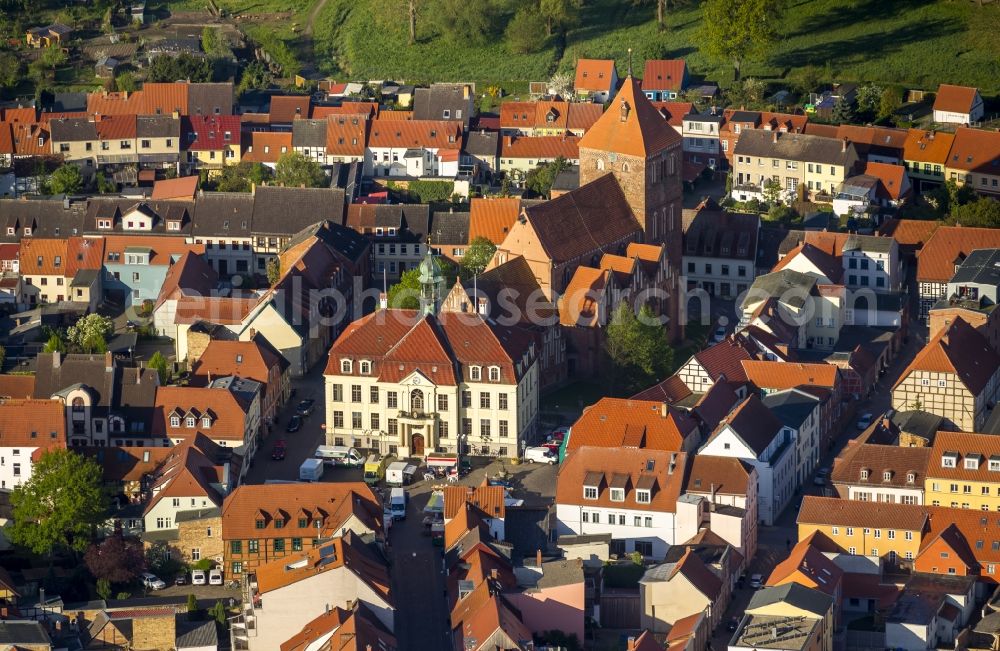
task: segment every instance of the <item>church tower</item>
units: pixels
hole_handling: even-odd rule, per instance
[[[436,258],[431,252],[429,244],[426,248],[426,253],[419,266],[420,302],[420,310],[422,314],[427,315],[437,314],[447,293],[446,279],[441,267]]]
[[[681,216],[682,206],[682,138],[666,121],[642,92],[639,81],[633,78],[630,70],[621,88],[604,113],[579,141],[580,184],[584,185],[606,174],[615,175],[635,217],[643,227],[645,243],[664,244],[670,278],[668,312],[672,337],[678,337],[682,331],[679,309],[682,238]]]

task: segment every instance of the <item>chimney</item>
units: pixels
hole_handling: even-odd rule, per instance
[[[538,568],[542,568],[542,551],[540,548],[536,550],[536,564]]]
[[[478,297],[477,301],[478,305],[477,310],[478,314],[482,316],[487,316],[487,299],[484,297]]]
[[[712,483],[710,487],[710,493],[711,497],[710,498],[713,509],[716,499],[716,487],[715,483]]]
[[[848,139],[843,137],[842,142],[842,152],[846,152],[846,151],[848,144]]]
[[[61,364],[61,354],[58,350],[52,353],[52,365],[54,369],[60,368]]]
[[[491,578],[495,580],[498,578],[498,573],[496,568],[495,568],[491,570]]]
[[[113,367],[114,365],[113,360],[113,356],[111,352],[107,352],[105,355],[105,370],[109,373],[113,371]]]
[[[773,130],[772,135],[772,143],[777,143],[778,141],[778,132]]]
[[[662,418],[666,418],[668,415],[668,405],[665,401],[661,403],[660,413]]]
[[[627,647],[628,651],[634,651],[636,647],[636,638],[632,636],[630,636],[627,640]]]
[[[387,309],[387,294],[384,292],[379,292],[379,305],[380,309]]]

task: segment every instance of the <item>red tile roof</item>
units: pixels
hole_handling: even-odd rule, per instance
[[[723,587],[722,581],[705,563],[700,556],[689,547],[680,559],[674,564],[674,568],[667,580],[672,580],[678,576],[682,576],[688,580],[694,588],[700,592],[714,604],[717,600]]]
[[[579,158],[579,146],[580,138],[571,135],[555,136],[516,137],[508,136],[503,137],[500,148],[500,158],[537,159],[554,159],[558,157],[574,160]]]
[[[819,363],[797,363],[762,360],[744,360],[742,364],[748,380],[763,389],[779,390],[793,388],[801,386],[819,386],[829,388],[836,387],[838,380],[838,367],[829,364]]]
[[[143,84],[141,92],[142,104],[142,113],[149,115],[169,115],[176,113],[182,115],[187,112],[189,91],[190,85],[186,82],[168,82],[160,83],[148,82]]]
[[[3,121],[8,122],[17,122],[34,123],[37,121],[35,108],[31,107],[20,107],[16,108],[9,108],[3,109]]]
[[[948,158],[947,167],[960,170],[995,176],[1000,176],[1000,132],[959,127],[956,131],[954,140]]]
[[[185,133],[182,143],[185,149],[195,151],[221,151],[228,145],[238,149],[241,145],[240,116],[212,116],[191,116],[184,119],[182,129]],[[192,141],[191,134],[195,137]]]
[[[645,159],[650,156],[672,147],[680,149],[681,137],[675,130],[665,123],[663,117],[653,106],[641,91],[638,81],[628,77],[610,105],[610,107],[584,136],[579,143],[580,148],[617,153]]]
[[[877,502],[867,502],[809,495],[803,497],[796,522],[801,525],[844,526],[902,530],[922,532],[928,519],[925,506]]]
[[[744,339],[730,336],[722,341],[694,354],[694,358],[702,367],[713,381],[717,380],[722,376],[731,381],[745,382],[747,377],[742,364],[743,360],[751,360],[754,356]]]
[[[109,140],[132,139],[136,138],[137,122],[136,115],[109,115],[95,117],[94,124],[99,140]]]
[[[680,91],[683,83],[686,69],[685,59],[676,59],[674,60],[646,60],[642,81],[643,90],[663,90]]]
[[[56,400],[19,399],[10,399],[0,402],[0,447],[18,447],[47,449],[65,449],[67,437],[65,410],[62,401]]]
[[[182,199],[187,200],[193,200],[197,191],[199,180],[199,176],[194,175],[190,176],[171,179],[156,180],[154,183],[151,200],[157,200]]]
[[[521,200],[516,197],[507,198],[501,197],[493,197],[489,198],[472,198],[470,205],[469,230],[469,242],[478,237],[483,237],[498,245],[505,239],[511,227],[517,220],[520,214]]]
[[[910,128],[904,144],[904,160],[924,162],[945,166],[955,136],[951,133]]]
[[[714,490],[716,494],[724,495],[747,496],[751,476],[754,472],[753,467],[739,459],[727,457],[719,457],[699,454],[694,456],[688,475],[686,491],[701,494],[709,494]]]
[[[50,133],[46,125],[32,123],[10,123],[14,145],[14,154],[21,156],[28,156],[47,155],[51,154]]]
[[[246,424],[249,406],[241,403],[234,393],[225,388],[203,388],[187,386],[164,386],[157,389],[155,402],[152,431],[155,436],[177,439],[187,439],[201,433],[215,440],[226,440],[234,442],[235,446],[242,445],[246,434]],[[195,417],[195,427],[186,427],[186,418],[189,414]],[[175,427],[170,424],[171,417],[177,415],[180,419],[180,427]],[[209,427],[203,426],[203,419],[207,415],[211,421]]]
[[[615,72],[615,61],[600,59],[579,59],[576,68],[574,87],[578,92],[582,90],[589,91],[614,91],[613,84]]]
[[[678,128],[682,127],[684,117],[694,111],[694,107],[693,103],[687,102],[670,102],[660,101],[651,103],[670,126]]]
[[[889,445],[867,444],[849,444],[834,461],[831,479],[832,483],[838,483],[903,488],[922,491],[924,481],[928,475],[931,448],[922,447],[900,447]],[[868,480],[861,479],[862,470],[868,470]],[[908,474],[914,474],[913,482],[908,481]],[[884,477],[885,471],[891,473],[888,481]]]
[[[1000,367],[1000,356],[991,345],[984,335],[957,316],[948,327],[943,329],[929,341],[899,377],[893,389],[901,385],[912,372],[925,371],[955,374],[969,391],[974,395],[979,395],[987,386],[990,380]]]
[[[879,230],[879,234],[894,238],[900,246],[913,247],[920,249],[932,236],[941,224],[935,220],[920,220],[898,219],[892,218],[883,223]]]
[[[104,261],[105,239],[97,237],[69,237],[67,241],[66,254],[67,258],[65,274],[68,278],[74,277],[79,270],[98,270],[102,268]]]
[[[296,119],[306,119],[310,117],[310,107],[311,99],[309,95],[294,95],[290,96],[272,96],[270,104],[269,121],[272,123],[289,123]]]
[[[444,491],[444,519],[449,520],[455,517],[467,504],[478,508],[485,517],[503,519],[506,515],[505,499],[507,490],[501,486],[482,485],[477,487],[455,486],[445,486]]]
[[[885,195],[891,199],[897,201],[910,193],[910,188],[908,182],[906,185],[906,191],[904,193],[904,181],[907,177],[906,169],[902,165],[898,165],[875,162],[867,162],[865,169],[864,174],[877,178],[880,182],[880,191],[884,191]]]
[[[681,401],[691,395],[692,391],[687,387],[679,376],[675,375],[669,377],[665,380],[631,397],[635,400],[649,400],[662,401],[671,404]]]
[[[797,543],[792,549],[787,558],[777,564],[765,582],[766,586],[777,586],[792,580],[806,587],[819,590],[831,596],[836,596],[837,587],[843,584],[844,571],[832,560],[825,556],[820,549],[812,545],[808,538]]]
[[[352,114],[350,115],[335,115],[327,118],[326,135],[326,145],[327,153],[336,156],[364,156],[368,130],[371,123],[364,115]]]
[[[180,259],[185,253],[190,252],[203,255],[205,251],[205,244],[189,244],[184,236],[154,236],[132,235],[111,235],[104,237],[106,254],[119,253],[119,258],[123,260],[126,248],[150,248],[150,265],[169,265]]]
[[[243,161],[267,163],[276,163],[282,154],[293,151],[291,132],[252,132],[251,137],[251,144],[241,157]]]
[[[958,226],[939,226],[925,242],[917,257],[917,281],[945,283],[954,275],[956,266],[975,249],[990,248],[1000,248],[1000,229],[964,227]]]
[[[558,302],[560,324],[569,327],[595,327],[598,323],[601,316],[601,306],[606,304],[606,298],[605,293],[610,283],[611,271],[584,266],[577,267]]]
[[[693,433],[697,425],[688,415],[659,401],[624,399],[605,397],[586,409],[572,427],[567,449],[574,450],[585,446],[611,448],[627,447],[667,451],[678,451],[683,448],[686,438]]]
[[[969,113],[975,101],[978,90],[974,87],[969,87],[945,84],[940,84],[935,99],[933,110],[956,113]]]
[[[14,145],[13,135],[10,124],[6,122],[0,122],[0,154],[13,154],[15,150]]]
[[[623,447],[610,456],[606,447],[581,447],[569,454],[559,470],[555,500],[557,504],[600,507],[605,508],[633,508],[647,511],[674,512],[677,500],[683,488],[686,463],[686,453]],[[651,502],[640,504],[636,502],[636,489],[651,490]],[[619,502],[611,500],[611,486],[625,488],[625,502]],[[598,487],[598,499],[584,499],[584,485]]]
[[[4,400],[12,398],[30,398],[34,395],[35,375],[14,375],[2,374],[0,377],[0,399]]]
[[[231,374],[266,384],[271,380],[270,371],[275,368],[281,368],[287,364],[274,350],[256,341],[236,341],[213,339],[192,366],[191,371],[192,377],[206,380],[211,377],[218,377]]]
[[[456,121],[418,120],[401,121],[395,120],[385,121],[375,120],[370,128],[369,147],[376,148],[418,148],[441,149],[460,149],[462,141],[462,124]]]
[[[19,266],[21,275],[56,275],[65,276],[67,263],[67,240],[63,239],[39,238],[27,238],[22,240],[19,252]]]
[[[991,459],[1000,458],[1000,437],[993,434],[982,434],[976,433],[939,431],[934,438],[933,447],[928,449],[927,455],[930,461],[927,468],[927,477],[946,479],[959,479],[986,482],[995,482],[997,478],[996,471],[989,468]],[[942,467],[940,459],[947,452],[958,452],[959,459],[954,468]],[[964,460],[974,455],[979,455],[978,469],[966,469]]]

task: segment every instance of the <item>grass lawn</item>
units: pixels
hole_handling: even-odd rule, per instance
[[[429,18],[431,0],[425,0],[424,17],[418,18],[418,44],[408,46],[405,0],[326,0],[312,25],[312,42],[285,26],[269,25],[270,33],[297,52],[312,45],[316,63],[329,73],[354,78],[396,78],[416,82],[435,80],[467,80],[502,84],[506,90],[522,91],[525,80],[544,80],[556,71],[572,71],[578,57],[614,57],[624,72],[627,48],[632,46],[638,70],[646,57],[685,57],[694,75],[726,82],[733,76],[729,64],[711,60],[698,51],[700,12],[697,2],[668,13],[668,30],[658,31],[654,21],[654,6],[646,2],[638,6],[630,0],[588,0],[581,11],[580,25],[568,33],[564,42],[553,39],[534,54],[511,54],[501,34],[484,46],[450,41],[436,34]],[[745,75],[795,82],[809,68],[823,80],[870,81],[933,89],[941,81],[979,86],[988,94],[1000,93],[1000,78],[993,74],[1000,51],[1000,6],[940,0],[920,4],[901,0],[797,0],[791,3],[779,31],[779,41],[768,63],[745,65]],[[301,27],[319,0],[215,0],[231,12],[291,11]],[[184,8],[203,6],[202,0],[180,0],[169,5]]]
[[[596,383],[585,381],[577,381],[562,387],[542,397],[541,402],[542,409],[549,409],[561,411],[566,410],[573,410],[593,404],[606,394],[606,387]]]

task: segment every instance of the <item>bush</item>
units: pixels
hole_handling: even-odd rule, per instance
[[[439,181],[415,180],[408,184],[407,192],[410,196],[411,200],[418,203],[446,202],[450,201],[454,192],[454,183],[449,181]]]

